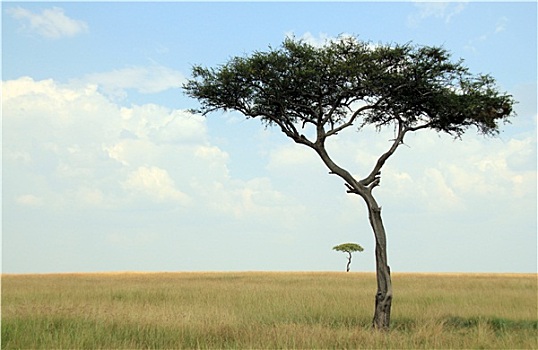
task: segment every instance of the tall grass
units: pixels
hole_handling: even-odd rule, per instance
[[[2,349],[29,348],[108,348],[335,348],[537,348],[537,275],[472,275],[394,274],[395,298],[393,302],[392,330],[386,333],[373,331],[370,326],[374,305],[375,275],[361,273],[129,273],[107,274],[8,275],[2,277]]]

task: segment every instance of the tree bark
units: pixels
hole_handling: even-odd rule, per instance
[[[376,250],[375,248],[376,261],[377,292],[375,298],[375,310],[373,320],[373,328],[381,330],[388,330],[390,326],[391,306],[393,293],[390,272],[390,268],[388,264],[386,245],[386,235],[381,216],[381,207],[379,207],[372,196],[366,200],[368,207],[370,223],[374,232],[376,243]]]

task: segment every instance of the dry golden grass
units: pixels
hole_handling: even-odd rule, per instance
[[[2,280],[2,348],[310,348],[537,348],[537,274],[393,274],[395,298],[393,303],[392,330],[387,333],[374,332],[370,327],[375,291],[375,275],[370,273],[299,272],[290,273],[269,272],[208,273],[125,273],[26,275],[3,275]]]

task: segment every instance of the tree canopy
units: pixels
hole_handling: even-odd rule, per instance
[[[354,243],[345,243],[333,247],[332,249],[337,251],[349,253],[356,252],[361,252],[364,250],[363,247],[358,244]]]
[[[471,75],[461,60],[452,63],[449,51],[439,47],[418,46],[410,44],[400,45],[376,45],[361,41],[354,37],[343,37],[338,40],[329,41],[325,46],[319,47],[289,38],[285,40],[280,48],[255,53],[246,57],[234,57],[227,63],[216,68],[193,67],[193,79],[183,85],[187,94],[198,99],[202,105],[199,111],[204,114],[218,109],[241,111],[246,117],[258,118],[270,125],[278,125],[286,135],[300,143],[316,142],[308,140],[298,131],[308,125],[324,130],[318,134],[318,142],[353,124],[361,127],[369,123],[379,127],[394,124],[406,131],[429,128],[459,137],[469,126],[475,126],[481,134],[492,135],[498,133],[498,121],[504,120],[512,114],[513,97],[499,92],[492,76],[482,74]]]

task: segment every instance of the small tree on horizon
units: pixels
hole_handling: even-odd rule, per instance
[[[346,272],[350,272],[350,266],[352,258],[352,253],[355,252],[361,252],[364,250],[363,247],[358,244],[354,243],[345,243],[333,247],[332,249],[337,251],[344,252],[348,254],[347,260],[348,258],[348,260],[346,268]]]
[[[364,200],[375,240],[377,290],[375,294],[374,329],[389,329],[393,293],[390,268],[388,264],[386,233],[381,214],[381,208],[372,192],[380,185],[382,167],[404,141],[406,135],[425,130],[448,134],[458,138],[471,127],[475,127],[480,134],[495,136],[499,131],[499,124],[513,115],[514,100],[511,95],[499,91],[494,78],[486,74],[472,75],[462,60],[452,61],[450,53],[442,47],[384,44],[373,44],[361,41],[354,37],[342,37],[319,47],[288,37],[280,47],[242,57],[233,57],[226,63],[213,68],[207,68],[197,65],[192,68],[193,77],[183,86],[186,94],[199,100],[202,107],[197,111],[205,115],[214,111],[238,111],[248,118],[257,118],[267,126],[276,126],[290,139],[313,150],[332,174],[342,178],[348,193],[357,195]],[[389,128],[394,130],[394,136],[384,152],[370,166],[370,170],[360,177],[336,161],[327,149],[328,139],[351,127],[359,129],[369,125],[378,129]]]

